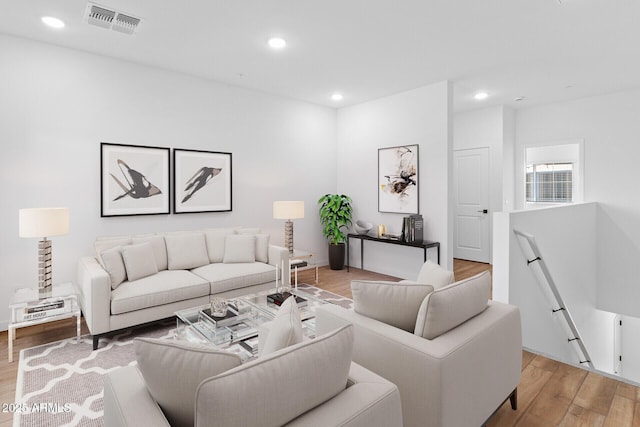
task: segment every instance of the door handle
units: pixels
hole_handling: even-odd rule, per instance
[[[486,209],[482,209],[484,210],[479,210],[476,212],[487,214],[488,212],[488,210]]]

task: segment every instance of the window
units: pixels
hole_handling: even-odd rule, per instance
[[[523,167],[524,171],[523,200],[525,208],[536,208],[556,204],[577,203],[583,201],[584,185],[584,141],[575,139],[567,141],[559,141],[553,144],[525,147]]]
[[[573,163],[541,163],[527,165],[526,172],[526,202],[532,202],[569,203],[573,201]]]

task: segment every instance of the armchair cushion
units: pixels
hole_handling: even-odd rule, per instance
[[[343,327],[311,340],[275,352],[203,381],[198,388],[196,402],[196,425],[211,425],[210,421],[215,418],[217,425],[258,426],[281,426],[337,395],[346,388],[348,373],[350,368],[353,343],[353,326],[347,325]]]
[[[416,320],[414,334],[431,340],[463,323],[486,309],[490,292],[491,280],[489,272],[486,271],[475,276],[452,284],[436,290],[425,298],[420,306]]]
[[[150,393],[158,403],[169,422],[173,426],[194,426],[194,409],[196,390],[199,384],[205,379],[241,365],[241,360],[238,355],[228,352],[214,350],[207,346],[169,340],[146,338],[134,338],[134,346],[139,369]]]
[[[260,342],[259,355],[262,356],[272,353],[276,351],[301,342],[303,337],[301,318],[294,297],[289,297],[280,307],[274,319],[270,324],[266,338],[264,342]],[[260,331],[262,334],[263,330],[261,327]]]
[[[355,312],[412,333],[415,328],[418,311],[422,302],[433,290],[433,286],[421,284],[380,281],[364,281],[354,280],[351,284]]]
[[[158,268],[156,262],[152,245],[148,242],[137,244],[124,246],[121,248],[122,252],[122,257],[127,273],[128,281],[133,281],[158,273]]]
[[[436,289],[437,289],[455,282],[454,273],[441,267],[441,266],[429,260],[426,260],[418,274],[416,282],[419,283],[432,285]]]

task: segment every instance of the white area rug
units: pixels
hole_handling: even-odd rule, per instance
[[[131,329],[120,334],[100,339],[100,346],[96,351],[92,351],[92,340],[90,336],[85,336],[78,342],[73,338],[22,350],[20,354],[15,402],[19,404],[20,411],[14,414],[13,427],[68,426],[103,426],[103,375],[119,367],[136,364],[132,341],[134,337],[172,338],[175,325],[175,319],[139,328]],[[330,302],[349,308],[353,307],[351,300],[309,285],[300,284],[298,288]]]

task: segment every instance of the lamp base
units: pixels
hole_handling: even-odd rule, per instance
[[[38,271],[39,283],[38,283],[40,299],[51,296],[52,290],[52,241],[45,238],[38,242]]]
[[[285,222],[285,246],[288,250],[290,255],[293,255],[293,223],[290,219]]]

